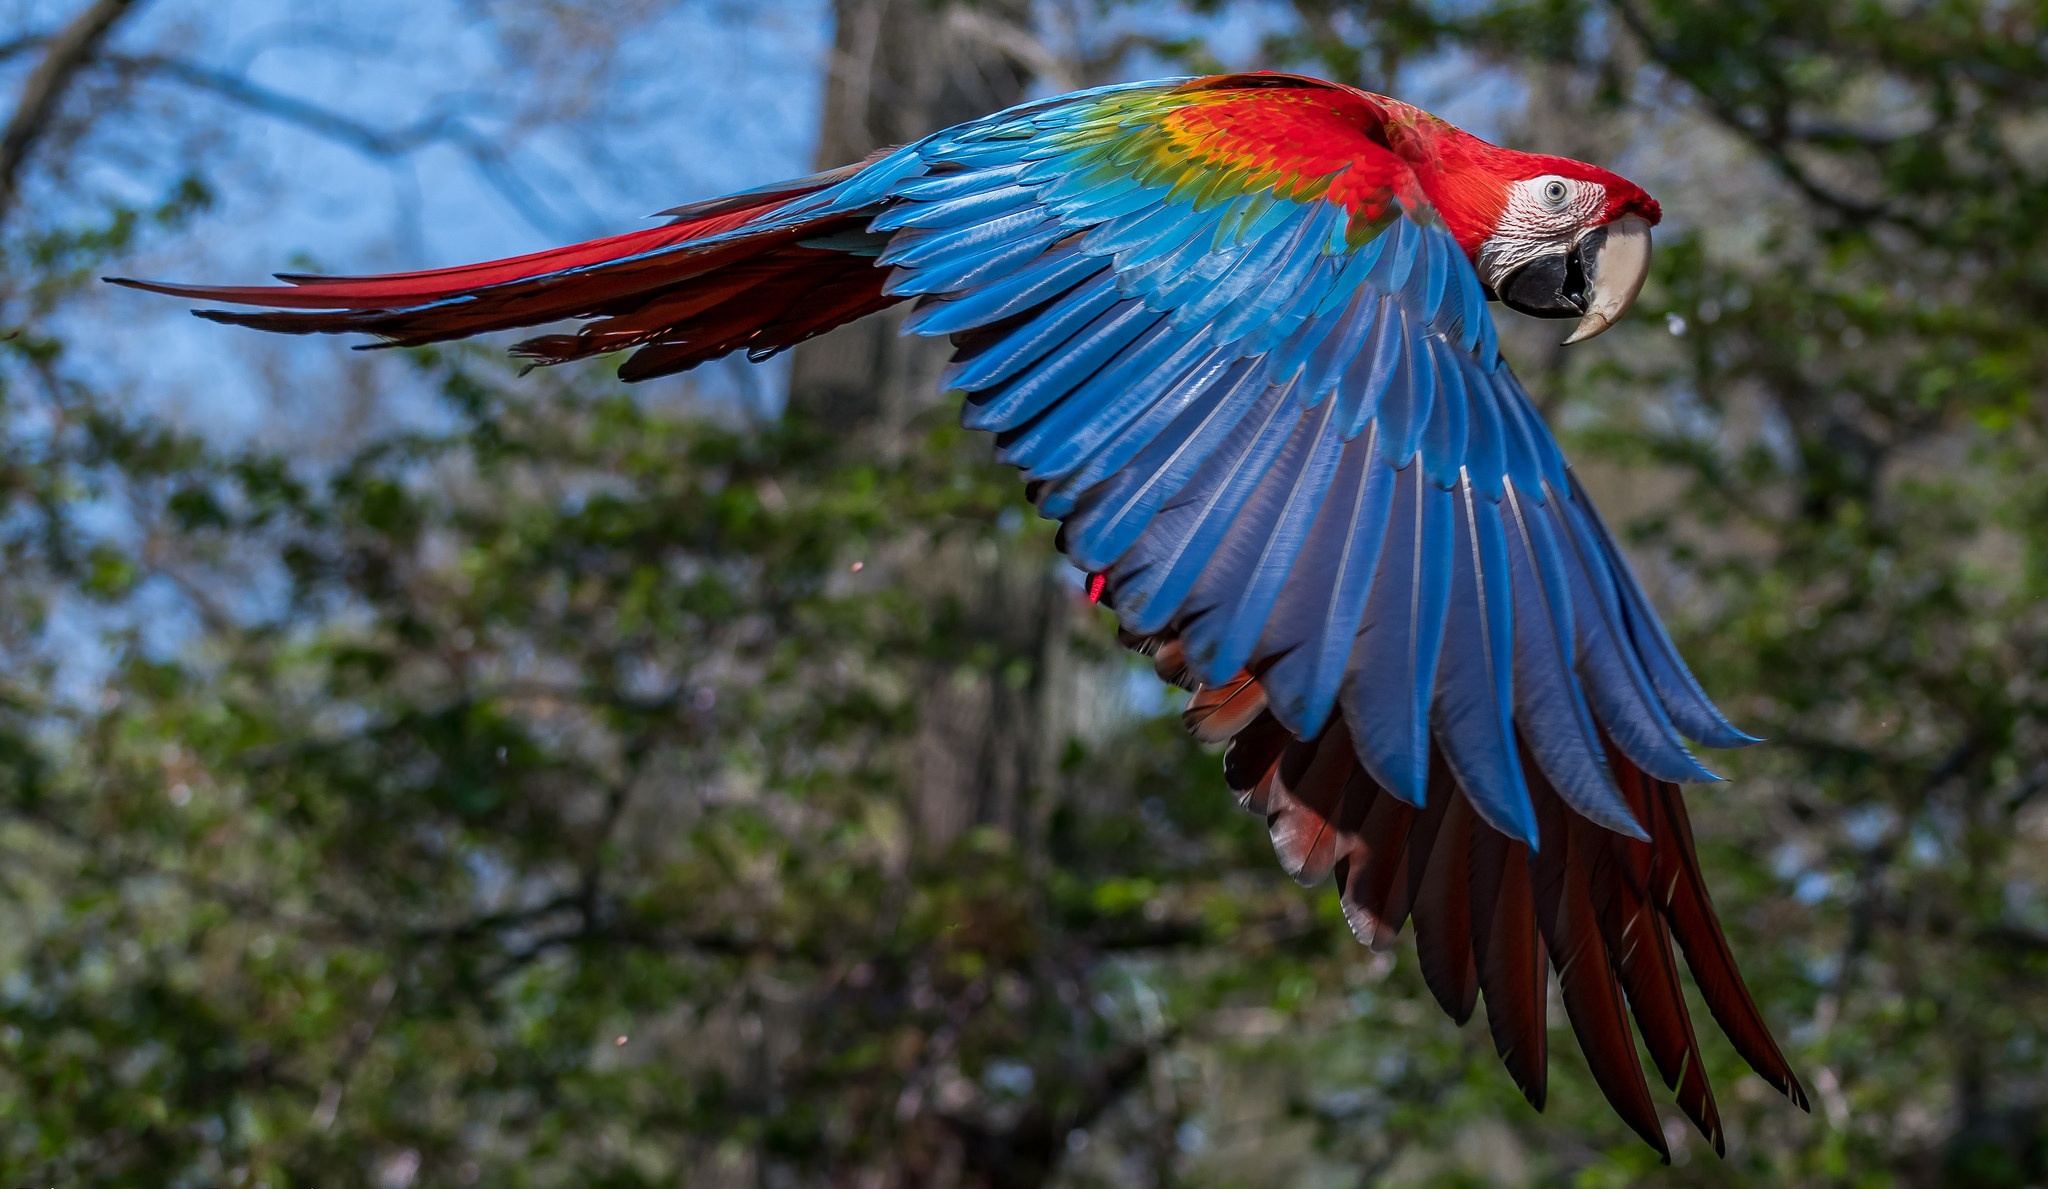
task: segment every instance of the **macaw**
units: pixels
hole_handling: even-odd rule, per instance
[[[1259,72],[1115,85],[1029,102],[836,170],[673,209],[666,225],[525,256],[444,269],[357,278],[281,274],[287,285],[237,288],[120,282],[188,298],[268,308],[200,316],[279,332],[366,332],[405,346],[577,318],[581,327],[520,342],[516,354],[545,365],[630,349],[622,379],[660,377],[739,350],[759,361],[860,316],[910,302],[904,332],[953,340],[945,387],[965,393],[964,423],[994,433],[996,458],[1022,471],[1030,497],[1131,646],[1192,693],[1184,717],[1200,739],[1225,742],[1224,775],[1241,805],[1265,817],[1282,866],[1305,886],[1333,877],[1359,940],[1381,949],[1412,919],[1421,972],[1442,1009],[1462,1025],[1483,995],[1496,1051],[1532,1105],[1545,1102],[1547,961],[1596,1082],[1628,1126],[1669,1159],[1629,1016],[1678,1105],[1719,1153],[1724,1135],[1677,973],[1681,953],[1710,1012],[1751,1068],[1806,1110],[1806,1096],[1741,979],[1705,889],[1678,783],[1714,780],[1686,745],[1749,745],[1697,684],[1498,345],[1487,302],[1575,323],[1566,343],[1600,334],[1626,312],[1646,279],[1657,201],[1604,168],[1495,146],[1399,100],[1305,77]]]

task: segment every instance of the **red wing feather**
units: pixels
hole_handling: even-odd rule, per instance
[[[1161,645],[1153,655],[1155,673],[1161,680],[1184,689],[1194,689],[1198,685],[1189,669],[1181,641],[1176,637]]]
[[[1471,858],[1474,955],[1488,1023],[1498,1054],[1529,1102],[1541,1111],[1547,1096],[1547,985],[1544,966],[1544,944],[1537,928],[1527,846],[1479,822],[1474,826]]]
[[[1595,908],[1633,1014],[1666,1086],[1676,1091],[1677,1104],[1719,1154],[1725,1153],[1725,1136],[1683,992],[1667,923],[1650,901],[1650,882],[1655,853],[1653,845],[1610,834],[1604,852],[1594,863],[1590,875]],[[1641,781],[1623,781],[1620,786],[1638,822],[1650,821]]]
[[[1360,797],[1370,797],[1370,790],[1353,787],[1352,775],[1359,771],[1349,735],[1339,724],[1312,741],[1291,744],[1281,758],[1278,780],[1272,783],[1267,806],[1269,828],[1274,848],[1284,870],[1305,886],[1313,886],[1327,879],[1339,858],[1346,853],[1366,812]]]
[[[1266,709],[1265,691],[1250,673],[1240,672],[1237,676],[1218,685],[1200,687],[1195,691],[1182,715],[1184,725],[1200,742],[1217,743],[1232,737]]]
[[[1471,866],[1472,831],[1478,820],[1461,792],[1454,790],[1442,797],[1430,796],[1438,820],[1414,896],[1412,911],[1419,963],[1427,986],[1448,1015],[1461,1026],[1471,1018],[1479,991],[1472,933]]]
[[[1227,784],[1241,807],[1263,816],[1269,811],[1265,793],[1270,790],[1270,778],[1277,768],[1284,750],[1293,740],[1293,735],[1268,711],[1234,737],[1225,752],[1225,771]]]
[[[1645,784],[1651,818],[1645,823],[1657,849],[1657,861],[1653,869],[1653,897],[1684,952],[1696,985],[1714,1018],[1732,1044],[1757,1073],[1804,1110],[1811,1111],[1806,1094],[1779,1049],[1741,977],[1715,915],[1698,867],[1690,823],[1676,784],[1650,780],[1615,752],[1616,776]]]
[[[287,286],[210,286],[116,279],[116,284],[185,298],[298,310],[386,310],[450,299],[479,289],[635,258],[733,230],[774,211],[796,195],[790,193],[765,203],[509,258],[427,270],[360,276],[334,276],[290,273],[277,275]]]
[[[1547,970],[1554,963],[1567,1016],[1598,1086],[1625,1122],[1668,1160],[1668,1149],[1635,1042],[1636,1028],[1677,1104],[1719,1154],[1726,1140],[1680,983],[1674,936],[1716,1020],[1758,1072],[1804,1108],[1807,1100],[1740,979],[1707,897],[1677,786],[1649,779],[1609,744],[1617,786],[1653,840],[1643,844],[1592,823],[1569,809],[1526,750],[1523,757],[1539,819],[1542,848],[1535,853],[1482,821],[1434,748],[1426,808],[1419,810],[1380,789],[1362,769],[1341,719],[1311,741],[1295,738],[1266,707],[1263,689],[1248,672],[1223,685],[1197,691],[1185,717],[1202,738],[1229,737],[1224,772],[1241,806],[1266,816],[1281,865],[1306,884],[1336,873],[1347,921],[1362,942],[1379,949],[1389,945],[1412,914],[1423,979],[1447,1014],[1463,1025],[1483,996],[1494,1046],[1518,1087],[1540,1111],[1547,1097]],[[1124,641],[1151,654],[1162,670],[1183,665],[1179,640],[1163,636]]]
[[[1361,841],[1342,883],[1342,905],[1353,934],[1376,952],[1391,948],[1407,915],[1406,868],[1410,847],[1407,839],[1416,816],[1415,807],[1381,790],[1358,766],[1355,778],[1374,798],[1360,830]]]
[[[1617,978],[1599,925],[1589,885],[1593,856],[1604,848],[1603,829],[1569,811],[1525,749],[1525,768],[1544,844],[1533,860],[1537,917],[1555,967],[1567,1016],[1595,1081],[1621,1118],[1668,1162],[1670,1154],[1640,1062]]]
[[[576,334],[543,336],[521,343],[516,353],[549,364],[632,347],[643,348],[620,372],[628,380],[667,374],[739,348],[766,355],[894,303],[881,292],[888,275],[864,255],[798,247],[799,241],[860,228],[860,218],[842,215],[746,231],[799,197],[851,176],[851,167],[765,190],[678,209],[683,217],[667,225],[502,260],[415,272],[361,277],[283,276],[283,286],[217,287],[116,280],[118,284],[204,301],[268,307],[252,312],[195,311],[210,320],[284,333],[364,332],[380,336],[386,346],[414,346],[573,318],[598,319]]]

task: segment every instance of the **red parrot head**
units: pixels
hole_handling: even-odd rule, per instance
[[[1472,259],[1482,283],[1509,308],[1537,317],[1578,319],[1566,344],[1590,338],[1611,326],[1631,306],[1648,275],[1652,228],[1662,216],[1658,203],[1635,184],[1607,170],[1571,159],[1503,149],[1438,121],[1400,150],[1415,163],[1423,189]]]
[[[1504,187],[1503,200],[1490,234],[1480,243],[1474,262],[1481,278],[1509,308],[1537,317],[1579,319],[1565,343],[1579,342],[1607,330],[1632,305],[1648,275],[1652,227],[1661,218],[1658,204],[1636,185],[1606,170],[1565,158],[1514,154],[1520,167]]]

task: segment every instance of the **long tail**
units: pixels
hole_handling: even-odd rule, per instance
[[[587,320],[576,332],[543,335],[517,344],[514,353],[547,365],[637,347],[619,374],[628,381],[670,374],[739,349],[761,359],[899,300],[882,292],[890,270],[874,266],[881,242],[864,231],[868,211],[798,201],[856,176],[868,162],[770,187],[678,208],[664,226],[507,259],[426,271],[357,277],[279,274],[279,286],[217,287],[107,278],[115,284],[204,301],[269,308],[258,312],[195,310],[206,319],[284,333],[370,333],[389,346],[413,346],[568,319]]]

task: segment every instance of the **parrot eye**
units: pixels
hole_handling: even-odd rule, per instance
[[[1562,208],[1569,197],[1569,188],[1565,180],[1553,178],[1544,184],[1541,192],[1544,202],[1553,208]]]

